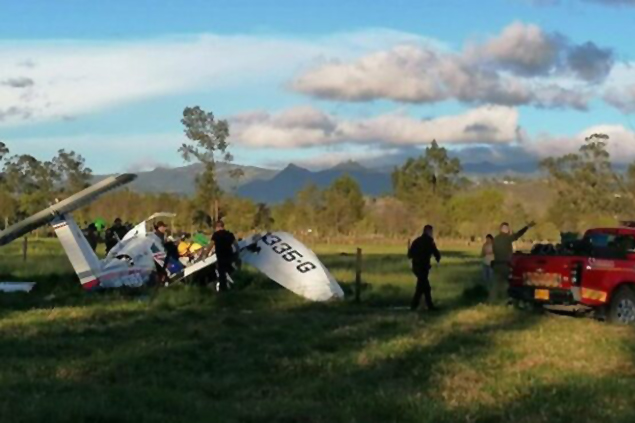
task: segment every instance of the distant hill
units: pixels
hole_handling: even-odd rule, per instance
[[[519,174],[524,175],[537,173],[539,169],[538,163],[533,161],[508,164],[498,164],[486,161],[481,162],[469,163],[462,163],[463,170],[467,175],[486,176],[509,174]]]
[[[257,202],[278,203],[293,197],[297,192],[309,184],[314,184],[320,188],[325,188],[340,176],[347,174],[357,181],[365,195],[378,196],[392,192],[391,174],[396,166],[366,167],[356,162],[350,161],[325,170],[313,171],[291,164],[282,170],[276,170],[218,162],[217,171],[220,185],[224,190],[253,200]],[[191,195],[195,192],[195,178],[202,170],[202,164],[193,164],[188,166],[171,168],[160,167],[151,171],[137,172],[138,178],[130,185],[131,189],[139,192],[156,193],[164,192]],[[535,175],[538,169],[536,163],[530,162],[511,165],[502,165],[484,162],[462,164],[465,174],[476,179],[487,177],[507,175]],[[229,175],[230,170],[240,167],[245,175],[238,181],[232,180]],[[98,175],[93,180],[98,181],[109,175]]]
[[[390,193],[392,189],[390,175],[384,172],[366,168],[355,162],[347,162],[326,170],[318,171],[313,171],[291,164],[272,178],[268,180],[257,180],[244,184],[238,189],[237,194],[251,199],[258,202],[277,203],[293,197],[299,191],[309,184],[314,184],[320,188],[326,188],[336,179],[346,174],[356,180],[365,195],[374,196]]]
[[[138,178],[129,186],[132,190],[140,192],[153,193],[159,193],[163,192],[190,195],[195,192],[195,179],[198,174],[202,172],[203,168],[202,164],[194,164],[183,167],[169,168],[160,167],[151,171],[141,172],[137,172]],[[250,166],[245,166],[223,163],[217,163],[217,177],[222,188],[227,191],[232,191],[243,184],[249,183],[255,180],[266,180],[275,176],[278,171],[274,170]],[[229,175],[230,170],[241,167],[245,175],[238,181],[232,180]],[[97,181],[103,179],[109,175],[100,175],[93,178]]]

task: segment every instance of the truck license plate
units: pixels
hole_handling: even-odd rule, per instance
[[[538,300],[543,300],[548,301],[550,297],[550,295],[549,290],[541,289],[536,289],[534,292],[534,298]]]

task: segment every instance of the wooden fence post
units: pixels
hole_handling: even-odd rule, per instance
[[[362,278],[362,249],[357,247],[356,265],[355,294],[355,302],[360,303],[361,290]]]
[[[25,236],[23,239],[23,261],[26,262],[27,260],[28,242],[28,237]]]

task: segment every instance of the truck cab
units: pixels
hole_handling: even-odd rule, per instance
[[[619,227],[617,228],[598,228],[588,230],[581,240],[554,248],[546,249],[535,248],[530,254],[516,253],[512,259],[509,280],[509,295],[516,302],[521,304],[569,306],[574,309],[593,310],[596,315],[617,323],[635,325],[635,227]]]

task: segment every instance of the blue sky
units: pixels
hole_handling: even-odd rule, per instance
[[[615,7],[610,0],[526,0],[312,1],[165,1],[0,1],[0,103],[0,139],[14,151],[47,158],[60,148],[75,149],[97,173],[182,165],[176,150],[183,140],[180,116],[184,106],[198,105],[230,121],[236,162],[273,167],[292,161],[309,166],[327,166],[348,158],[364,161],[398,160],[435,138],[456,151],[488,150],[488,160],[515,161],[575,150],[585,132],[600,128],[611,135],[612,152],[623,161],[635,159],[635,88],[634,1]]]

